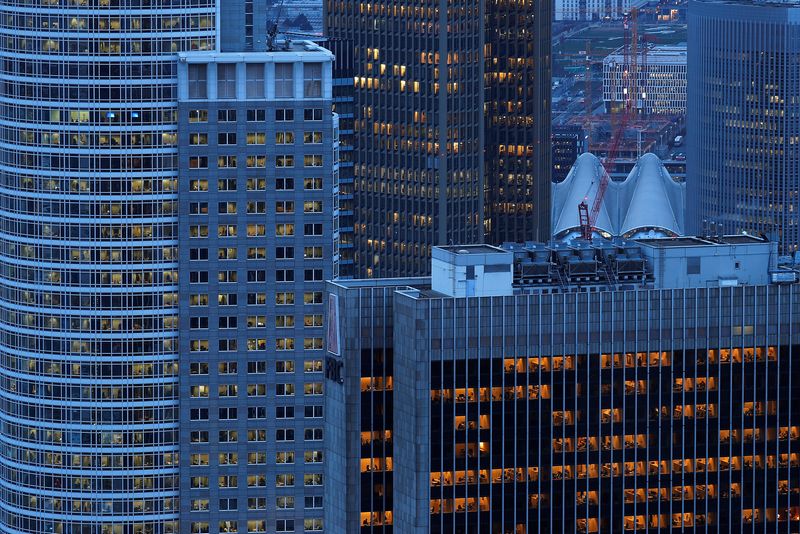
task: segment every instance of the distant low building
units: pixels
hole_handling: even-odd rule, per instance
[[[641,6],[645,4],[647,0],[621,0],[614,2],[607,2],[604,0],[556,0],[554,5],[555,9],[555,21],[582,21],[601,20],[607,18],[614,20],[618,20],[623,18],[624,14],[629,12],[632,8]]]
[[[633,100],[640,111],[649,114],[686,114],[687,60],[686,44],[678,46],[659,46],[640,51],[636,57],[636,84],[628,80],[626,74],[634,69],[631,54],[625,54],[622,47],[603,59],[603,98],[608,111],[628,100],[628,92],[636,89],[637,95]]]

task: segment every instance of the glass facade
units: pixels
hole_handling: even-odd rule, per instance
[[[176,533],[178,508],[177,230],[177,135],[176,56],[181,51],[215,48],[215,8],[213,0],[173,0],[155,3],[145,0],[5,0],[0,3],[0,62],[3,80],[0,109],[0,426],[0,531],[11,533]]]
[[[799,210],[800,168],[800,6],[797,2],[771,3],[694,0],[689,5],[687,166],[688,210],[687,222],[691,232],[732,233],[777,233],[784,253],[796,251],[800,241]]]

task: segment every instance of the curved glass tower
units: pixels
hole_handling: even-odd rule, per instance
[[[177,531],[177,236],[176,55],[179,51],[214,49],[214,0],[0,0],[0,272],[0,531],[7,533],[157,534]]]
[[[691,0],[689,10],[687,115],[688,120],[687,197],[689,201],[687,219],[690,233],[704,233],[709,230],[727,233],[752,232],[777,233],[784,252],[795,251],[800,241],[800,93],[800,0],[761,2],[750,0]]]

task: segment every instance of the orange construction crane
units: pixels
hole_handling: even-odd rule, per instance
[[[617,152],[628,123],[632,116],[636,114],[638,95],[637,73],[635,67],[637,60],[630,61],[629,52],[638,53],[638,43],[625,43],[624,49],[625,57],[625,65],[623,65],[623,76],[627,77],[623,86],[628,88],[620,121],[616,128],[609,151],[603,162],[604,171],[600,179],[596,195],[589,212],[588,194],[578,206],[579,221],[582,238],[588,241],[592,241],[592,236],[596,223],[610,179],[610,174],[615,164]],[[623,24],[626,40],[637,41],[638,37],[637,11],[634,7],[629,18],[625,19]]]

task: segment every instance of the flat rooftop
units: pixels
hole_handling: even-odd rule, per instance
[[[687,237],[665,238],[639,239],[635,240],[638,243],[657,248],[674,248],[679,247],[702,246],[730,245],[745,244],[767,243],[769,241],[759,237],[747,235],[724,235],[726,236],[702,237]]]

